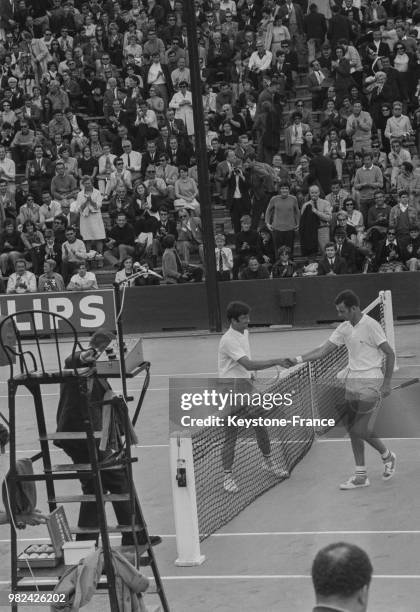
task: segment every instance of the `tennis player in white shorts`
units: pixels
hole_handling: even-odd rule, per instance
[[[277,365],[286,367],[290,365],[288,360],[279,358],[264,360],[252,360],[248,334],[248,327],[250,320],[250,307],[242,302],[231,302],[227,308],[227,318],[230,326],[220,340],[218,352],[218,368],[219,378],[226,380],[226,388],[234,386],[234,391],[249,391],[253,389],[250,384],[253,371],[268,369]],[[224,431],[225,435],[222,453],[222,460],[224,472],[224,489],[230,493],[238,492],[239,488],[232,475],[232,471],[235,454],[235,447],[238,434],[238,427],[226,426]],[[263,426],[256,426],[254,429],[258,445],[263,457],[262,467],[280,477],[287,477],[290,473],[282,466],[276,465],[271,456],[271,446],[267,428]]]
[[[380,439],[375,436],[374,423],[381,405],[381,399],[389,394],[395,359],[394,351],[389,344],[382,328],[378,322],[361,312],[359,298],[354,292],[347,290],[340,293],[334,301],[338,313],[344,320],[322,346],[290,360],[293,365],[300,363],[314,361],[326,356],[340,346],[346,346],[348,353],[348,365],[345,372],[340,373],[345,379],[346,424],[350,437],[356,467],[355,474],[340,486],[341,491],[370,486],[365,463],[365,441],[380,453],[383,463],[383,480],[389,480],[394,475],[396,466],[396,455],[388,449]],[[385,359],[384,371],[382,369],[383,359]]]

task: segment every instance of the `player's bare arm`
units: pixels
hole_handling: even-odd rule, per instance
[[[378,347],[385,355],[385,363],[384,380],[381,388],[381,392],[382,396],[388,396],[391,392],[391,382],[392,376],[394,369],[395,359],[395,355],[394,351],[388,342],[384,342]]]
[[[238,359],[238,363],[243,366],[246,370],[251,371],[262,370],[277,366],[285,367],[289,367],[289,360],[286,358],[280,358],[265,360],[256,360],[250,359],[246,356]]]
[[[296,357],[287,359],[291,365],[295,365],[299,363],[315,361],[328,355],[337,348],[335,344],[327,340],[324,344],[306,353]]]

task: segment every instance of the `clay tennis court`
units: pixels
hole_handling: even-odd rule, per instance
[[[218,532],[203,542],[201,551],[206,557],[205,564],[194,568],[181,568],[174,565],[176,550],[168,456],[168,380],[170,376],[215,374],[218,335],[184,336],[149,337],[144,340],[144,356],[152,362],[152,379],[137,429],[140,446],[134,450],[140,461],[135,466],[135,481],[150,533],[163,535],[163,542],[156,550],[158,563],[172,612],[255,612],[305,612],[312,609],[314,601],[310,577],[311,563],[317,549],[333,541],[346,540],[362,546],[371,557],[375,574],[370,593],[369,612],[417,612],[420,599],[420,523],[418,505],[420,486],[418,475],[420,459],[420,418],[418,410],[419,384],[395,392],[386,403],[399,435],[387,444],[398,454],[397,474],[389,483],[382,482],[380,461],[369,448],[367,457],[371,486],[366,489],[342,492],[337,486],[354,471],[349,440],[335,437],[339,431],[315,442],[310,452],[294,470],[290,479],[269,490]],[[322,343],[332,328],[325,329],[251,332],[251,344],[254,358],[266,358],[277,355],[296,355]],[[419,324],[404,324],[395,326],[397,354],[401,355],[397,379],[411,378],[420,374]],[[31,456],[38,449],[32,404],[27,396],[18,399],[20,430],[18,436],[19,457]],[[10,561],[8,544],[9,528],[3,525],[0,529],[0,570],[1,610],[10,610],[2,591],[8,591]],[[54,431],[58,388],[49,385],[44,395],[46,416],[50,431]],[[35,527],[19,532],[22,551],[29,543],[49,539],[45,527]],[[0,410],[7,416],[6,367],[0,370]],[[101,592],[84,611],[109,610],[108,597]],[[70,524],[76,524],[79,504],[67,504],[66,509]],[[38,484],[38,507],[47,512],[44,489]],[[141,380],[129,380],[129,389],[139,389]],[[54,452],[54,462],[65,462],[60,450]],[[45,607],[22,606],[22,610],[41,610]],[[146,604],[157,604],[157,599],[146,596]],[[63,492],[64,482],[57,483],[57,491]]]

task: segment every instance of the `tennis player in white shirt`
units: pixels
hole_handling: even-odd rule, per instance
[[[390,385],[395,361],[394,351],[388,343],[381,325],[372,318],[361,312],[359,298],[353,291],[347,290],[340,293],[334,301],[338,314],[344,320],[322,346],[290,360],[293,365],[300,363],[314,361],[326,356],[340,346],[346,346],[348,353],[348,366],[343,374],[345,378],[346,424],[350,437],[356,467],[355,474],[340,486],[341,491],[370,486],[365,461],[365,442],[372,446],[381,456],[383,464],[383,480],[388,481],[394,475],[396,466],[396,455],[388,449],[380,439],[375,436],[374,423],[381,405],[381,399],[391,393]],[[382,361],[385,356],[384,372],[382,370]]]
[[[219,344],[218,355],[218,368],[219,378],[229,379],[229,388],[234,387],[233,390],[252,393],[253,389],[250,383],[253,371],[262,370],[277,366],[289,367],[289,360],[279,358],[264,360],[252,360],[248,334],[248,327],[250,320],[250,308],[246,303],[236,301],[229,304],[227,308],[227,317],[230,327],[222,337]],[[224,431],[225,435],[222,453],[222,460],[224,472],[224,489],[232,494],[238,492],[239,488],[232,475],[232,471],[235,455],[235,446],[239,431],[237,426],[226,426]],[[267,429],[263,426],[258,426],[254,428],[259,448],[263,456],[262,467],[280,477],[288,477],[290,473],[281,466],[276,465],[271,456],[271,445]]]

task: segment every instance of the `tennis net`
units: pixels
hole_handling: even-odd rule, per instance
[[[238,411],[240,416],[261,417],[257,428],[248,425],[236,426],[233,439],[229,427],[200,427],[187,433],[191,438],[197,509],[199,538],[203,540],[227,523],[257,498],[287,477],[267,470],[263,455],[269,454],[272,463],[290,474],[299,462],[307,455],[317,435],[325,433],[330,426],[306,425],[306,420],[321,419],[334,419],[337,423],[343,414],[344,398],[344,386],[337,381],[337,373],[347,365],[347,351],[342,346],[317,362],[296,366],[282,373],[278,380],[268,384],[264,392],[259,389],[259,394],[292,394],[293,400],[289,405],[283,404],[268,410],[258,407]],[[377,320],[386,328],[385,301],[384,292],[363,311]],[[232,474],[238,487],[237,493],[227,491],[223,488],[225,456],[230,454],[234,457]],[[203,387],[220,387],[222,381],[200,381],[196,379],[184,382],[184,389],[200,393]],[[304,420],[304,425],[298,426],[291,421],[297,415]],[[285,425],[277,426],[274,419],[284,419]],[[264,446],[268,436],[268,446]]]

